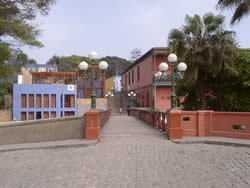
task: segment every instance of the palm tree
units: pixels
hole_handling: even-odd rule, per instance
[[[187,15],[185,19],[185,25],[180,29],[173,29],[169,34],[169,47],[183,60],[187,63],[188,67],[183,81],[179,88],[181,88],[179,93],[182,95],[185,95],[194,90],[197,95],[197,99],[199,102],[199,109],[206,109],[206,94],[210,91],[206,84],[209,80],[209,78],[214,77],[218,74],[223,70],[227,69],[234,61],[236,51],[233,31],[227,31],[223,29],[224,17],[220,15],[216,16],[211,13],[207,13],[201,18],[198,14],[191,17]]]
[[[237,21],[240,21],[243,17],[248,15],[250,12],[250,0],[218,0],[217,8],[218,7],[222,9],[229,8],[235,8],[234,14],[231,20],[231,24],[233,24]]]

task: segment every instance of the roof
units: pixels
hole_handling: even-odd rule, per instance
[[[138,64],[144,60],[148,57],[152,55],[166,55],[168,51],[168,48],[166,47],[155,47],[153,48],[152,48],[147,52],[139,58],[124,71],[123,70],[122,75],[132,68],[136,65]]]
[[[24,66],[26,67],[24,68],[33,67],[58,67],[56,65],[50,64],[28,64]]]

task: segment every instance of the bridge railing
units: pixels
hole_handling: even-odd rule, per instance
[[[84,114],[84,115],[86,118],[86,125],[85,134],[85,138],[89,140],[99,139],[100,137],[100,131],[109,118],[111,114],[111,108],[110,108],[106,110],[91,109]]]
[[[131,115],[151,125],[152,126],[161,130],[166,134],[167,138],[171,140],[180,139],[184,136],[220,136],[224,137],[246,139],[250,139],[250,112],[225,112],[203,111],[183,111],[179,109],[163,110],[154,110],[147,108],[131,108]]]
[[[156,128],[157,128],[165,134],[167,133],[167,111],[166,109],[158,110],[154,110],[150,108],[132,108],[131,111],[131,115],[135,117],[140,120],[141,120],[150,125]]]
[[[111,114],[111,108],[109,108],[109,109],[101,111],[100,112],[100,117],[99,115],[100,121],[99,119],[100,123],[100,129],[102,129],[103,128],[105,124],[108,120]]]

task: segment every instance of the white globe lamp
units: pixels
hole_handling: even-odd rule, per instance
[[[163,63],[160,63],[159,67],[160,71],[164,72],[168,70],[168,64],[165,62],[161,62]]]
[[[79,65],[80,70],[87,70],[88,68],[88,63],[87,63],[83,61],[83,63],[82,61]]]
[[[98,66],[100,66],[98,67],[102,70],[106,70],[108,67],[108,63],[105,61],[101,61]]]
[[[88,58],[92,60],[96,59],[98,54],[96,53],[98,52],[92,51],[88,54]]]
[[[176,55],[172,53],[172,55],[171,53],[168,57],[168,61],[170,62],[174,62],[173,63],[177,61],[177,56]]]
[[[180,63],[179,63],[177,67],[180,72],[185,72],[187,68],[187,67],[186,63],[182,62]]]

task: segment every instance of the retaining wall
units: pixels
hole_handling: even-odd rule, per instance
[[[12,111],[10,110],[0,110],[0,123],[2,121],[3,122],[12,121]]]
[[[2,124],[0,124],[0,145],[7,144],[13,144],[26,143],[37,142],[52,141],[70,139],[77,139],[84,138],[85,132],[85,119],[82,115],[81,117],[71,117],[59,118],[43,120],[34,120],[17,122]]]

